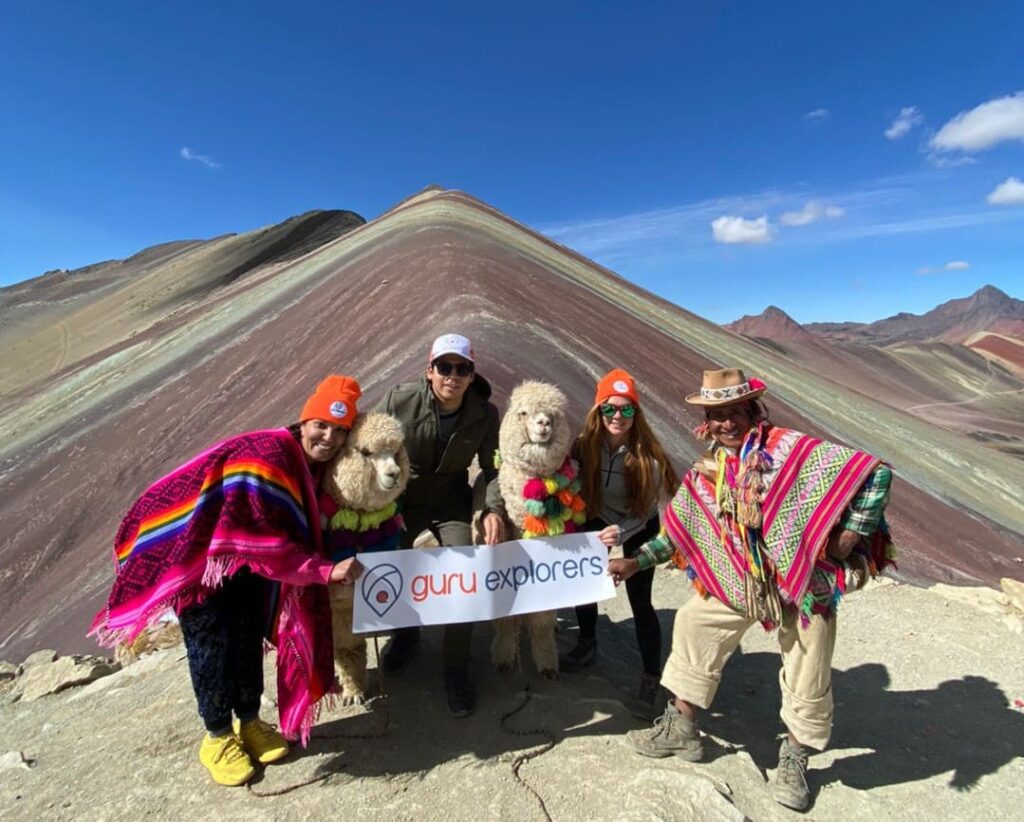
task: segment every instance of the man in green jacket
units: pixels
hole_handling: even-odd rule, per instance
[[[414,539],[424,530],[431,530],[442,545],[463,546],[473,544],[470,525],[472,514],[472,493],[467,472],[475,456],[488,485],[482,522],[486,544],[492,545],[504,540],[504,506],[498,485],[494,456],[498,446],[499,413],[490,399],[491,385],[475,371],[475,357],[469,339],[459,334],[443,334],[433,342],[424,379],[391,388],[376,409],[394,416],[402,423],[411,466],[410,480],[402,499],[402,512],[406,526],[401,547],[410,548]],[[448,707],[455,716],[469,716],[476,703],[467,672],[473,623],[446,625],[443,644],[444,682]],[[419,644],[419,628],[396,630],[381,663],[385,673],[393,675],[405,668]]]

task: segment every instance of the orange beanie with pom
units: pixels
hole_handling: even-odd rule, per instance
[[[631,375],[623,369],[614,369],[601,378],[597,386],[594,402],[595,405],[602,403],[610,397],[617,396],[628,398],[634,405],[639,406],[639,400],[634,381]]]
[[[331,375],[322,381],[303,406],[299,422],[305,422],[311,419],[319,419],[351,430],[357,414],[357,401],[362,393],[358,381],[352,377],[337,375]]]

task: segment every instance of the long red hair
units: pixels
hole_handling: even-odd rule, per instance
[[[680,481],[665,451],[647,422],[641,408],[636,404],[633,424],[629,430],[624,464],[627,486],[631,491],[629,514],[635,517],[645,517],[657,502],[661,491],[670,497],[675,492]],[[599,406],[595,405],[589,411],[573,449],[574,454],[581,463],[581,493],[589,512],[597,513],[602,506],[601,480],[601,449],[605,447],[605,432]]]

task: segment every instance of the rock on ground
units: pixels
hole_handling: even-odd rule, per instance
[[[48,663],[40,662],[26,668],[16,681],[15,691],[23,702],[29,702],[76,686],[83,685],[113,673],[117,668],[107,660],[83,655],[73,655],[58,658]]]
[[[779,702],[776,639],[754,628],[728,666],[713,710],[702,719],[707,738],[705,764],[645,759],[625,747],[624,732],[644,725],[626,709],[639,662],[628,605],[623,594],[602,606],[597,666],[550,683],[523,672],[499,677],[485,664],[490,631],[481,625],[475,635],[472,673],[478,690],[478,711],[468,719],[449,718],[440,688],[440,630],[426,630],[419,657],[408,671],[385,683],[390,698],[371,707],[328,711],[317,726],[310,746],[260,773],[249,791],[213,785],[195,756],[201,735],[182,648],[160,651],[109,677],[35,702],[0,705],[0,751],[17,752],[36,766],[5,770],[0,781],[0,818],[134,820],[139,818],[322,819],[344,810],[366,819],[415,820],[545,819],[541,802],[552,819],[692,820],[727,819],[785,820],[799,817],[772,802],[766,782],[776,765]],[[1013,702],[1024,697],[1024,639],[1006,629],[999,618],[967,603],[906,586],[874,584],[842,603],[835,665],[836,726],[830,751],[813,757],[809,774],[815,796],[809,818],[854,820],[1017,819],[1024,802],[1024,715]],[[668,645],[674,611],[690,594],[677,572],[658,571],[654,595]],[[562,613],[560,645],[573,645],[576,624],[570,612]],[[512,775],[517,758],[538,750],[550,738],[555,746],[520,765],[521,783]],[[268,696],[273,696],[272,660],[267,663]]]

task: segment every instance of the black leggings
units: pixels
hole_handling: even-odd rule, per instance
[[[636,574],[624,583],[633,615],[637,642],[645,672],[657,676],[661,674],[661,626],[651,600],[654,567]],[[579,640],[595,640],[598,609],[596,602],[575,607],[579,628]],[[623,547],[625,557],[629,558],[636,554],[645,542],[657,535],[659,528],[659,518],[655,515],[647,522],[642,530],[626,541]],[[608,525],[602,520],[592,520],[584,525],[584,530],[598,530]]]
[[[219,734],[231,729],[232,712],[243,722],[258,716],[263,688],[263,642],[268,581],[244,568],[225,582],[201,604],[192,606],[182,611],[179,618],[187,653],[192,682],[201,718],[209,732]]]

